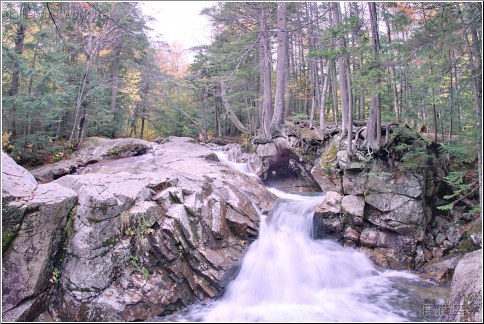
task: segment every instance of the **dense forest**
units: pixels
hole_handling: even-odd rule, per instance
[[[195,58],[192,64],[185,63],[182,49],[149,37],[148,18],[136,2],[90,2],[48,3],[2,2],[2,147],[20,163],[33,165],[61,160],[77,148],[85,136],[134,137],[150,140],[171,135],[196,137],[204,141],[230,136],[250,140],[268,141],[282,132],[284,122],[305,123],[324,132],[338,127],[349,143],[364,128],[367,132],[365,146],[369,153],[379,151],[382,143],[380,127],[394,123],[409,126],[430,142],[437,142],[459,167],[447,177],[464,197],[478,190],[481,159],[482,61],[482,4],[478,2],[395,2],[391,3],[377,2],[278,2],[215,2],[201,13],[211,20],[213,39],[211,44],[192,48]],[[348,153],[352,154],[353,145],[347,145]]]

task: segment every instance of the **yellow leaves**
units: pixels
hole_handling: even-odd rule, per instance
[[[105,56],[111,53],[111,48],[106,48],[108,49],[103,49],[99,52],[99,56]]]
[[[139,71],[130,69],[126,74],[124,81],[123,87],[119,90],[120,92],[121,93],[126,95],[130,100],[134,102],[138,102],[141,101],[140,90],[140,89],[139,85],[142,79],[141,74]]]
[[[157,56],[158,64],[160,65],[160,69],[165,73],[178,79],[182,79],[186,75],[189,65],[187,61],[185,50],[178,43],[174,43],[167,49],[163,49],[158,51]]]
[[[2,137],[2,146],[3,150],[8,151],[9,151],[15,147],[10,143],[9,139],[12,134],[12,132],[3,132]]]

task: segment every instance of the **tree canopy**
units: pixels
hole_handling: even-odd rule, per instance
[[[442,144],[443,150],[465,166],[466,170],[448,179],[456,185],[467,184],[469,191],[479,187],[477,171],[481,164],[482,58],[482,6],[480,2],[322,2],[218,2],[201,12],[212,22],[213,43],[191,49],[196,59],[188,66],[181,48],[149,37],[147,24],[150,19],[135,2],[52,2],[48,3],[2,2],[2,102],[3,146],[17,161],[33,164],[57,160],[79,146],[84,136],[137,137],[152,140],[158,136],[180,135],[196,137],[206,141],[225,136],[240,136],[267,141],[282,133],[285,121],[306,123],[324,133],[338,126],[347,140],[346,149],[352,154],[354,136],[366,130],[366,150],[377,153],[382,144],[380,127],[393,123],[408,125],[429,141]]]

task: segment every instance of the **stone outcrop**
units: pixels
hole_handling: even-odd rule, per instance
[[[452,280],[451,287],[450,308],[445,317],[446,321],[465,322],[482,322],[482,249],[464,255],[457,264]]]
[[[38,185],[32,175],[18,165],[9,157],[2,152],[2,171],[3,181],[2,186],[3,202],[2,209],[3,231],[2,264],[2,315],[4,321],[31,321],[46,309],[50,289],[53,283],[59,279],[60,273],[59,260],[63,252],[62,248],[68,228],[69,216],[77,199],[75,192],[60,185],[52,183]]]
[[[149,151],[152,147],[152,143],[143,140],[131,138],[108,139],[97,137],[88,137],[83,140],[80,149],[73,154],[71,158],[30,170],[32,174],[39,182],[43,183],[52,181],[65,175],[76,173],[81,173],[85,172],[86,166],[93,163],[100,161],[141,155]]]
[[[169,137],[148,154],[91,164],[81,174],[65,175],[52,182],[38,186],[29,173],[18,168],[17,173],[25,173],[27,178],[22,185],[21,197],[35,192],[25,208],[29,213],[24,216],[19,232],[8,253],[3,255],[4,273],[4,319],[32,319],[45,309],[45,300],[50,300],[50,312],[57,319],[81,321],[134,321],[169,312],[194,302],[218,296],[238,271],[239,264],[250,242],[256,238],[259,225],[259,213],[269,212],[277,198],[265,188],[261,180],[230,169],[210,156],[214,151],[192,139]],[[94,153],[88,147],[87,152],[82,149],[77,156],[102,156],[107,153]],[[29,302],[36,294],[43,297],[43,302]],[[77,207],[72,208],[77,198]],[[49,224],[39,225],[47,220]]]
[[[35,179],[28,171],[16,164],[14,160],[2,152],[2,247],[4,251],[16,235],[21,225],[25,213],[29,203],[38,185]]]
[[[458,276],[462,253],[482,247],[482,224],[467,215],[435,215],[434,195],[440,191],[443,170],[437,155],[430,157],[436,168],[415,171],[396,168],[383,160],[367,161],[362,155],[349,156],[338,148],[339,135],[329,138],[305,132],[306,139],[295,149],[294,137],[278,138],[273,142],[255,144],[253,152],[244,152],[238,144],[224,147],[230,162],[247,163],[247,169],[262,178],[229,169],[212,149],[223,149],[212,145],[201,145],[193,139],[170,137],[161,141],[158,145],[142,141],[91,139],[70,160],[35,170],[36,179],[53,182],[38,185],[32,175],[3,155],[3,225],[7,232],[3,257],[4,288],[3,317],[9,320],[32,320],[50,305],[49,312],[56,319],[74,321],[136,321],[167,313],[197,301],[217,297],[236,274],[245,251],[258,232],[260,213],[267,213],[278,200],[264,185],[292,191],[309,191],[323,189],[326,193],[314,216],[314,237],[335,240],[364,252],[379,266],[394,269],[417,269],[439,281]],[[318,158],[314,165],[298,155],[303,153]],[[310,143],[316,143],[321,148],[312,151]],[[458,223],[465,218],[467,224]]]
[[[311,165],[301,159],[298,155],[292,148],[289,141],[283,137],[277,137],[273,142],[254,144],[254,148],[255,152],[248,162],[249,167],[253,169],[257,175],[261,177],[267,185],[279,189],[289,191],[320,191],[320,187],[311,174]]]
[[[310,172],[323,191],[333,196],[337,194],[342,195],[338,205],[324,203],[315,214],[315,237],[335,239],[347,246],[355,247],[368,254],[375,263],[386,268],[399,269],[418,269],[431,260],[438,260],[454,250],[459,254],[479,247],[480,237],[476,230],[471,229],[472,235],[458,220],[443,216],[436,208],[439,203],[434,197],[442,195],[443,182],[448,166],[446,157],[420,140],[405,129],[397,131],[397,136],[391,137],[382,154],[389,156],[370,159],[361,152],[355,149],[353,155],[349,156],[338,131],[322,136],[319,130],[312,130],[302,125],[289,125],[287,129],[289,140],[294,150],[316,159]],[[411,167],[405,166],[402,158],[392,151],[392,146],[398,145],[399,141],[406,141],[410,144],[417,143],[426,155],[426,163],[415,164]],[[452,273],[453,267],[444,271],[440,271],[437,277],[448,278]],[[329,211],[321,213],[325,209]]]

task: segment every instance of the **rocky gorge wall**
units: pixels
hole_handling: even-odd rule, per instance
[[[257,179],[234,171],[213,160],[213,150],[188,138],[170,138],[148,154],[128,159],[119,159],[90,165],[84,174],[66,175],[46,184],[37,184],[33,176],[6,155],[2,154],[3,194],[3,230],[11,234],[3,249],[3,283],[2,314],[4,320],[32,320],[48,308],[54,318],[71,321],[126,321],[143,320],[206,298],[217,297],[236,274],[240,262],[250,242],[257,236],[259,216],[255,206],[266,213],[277,200]],[[33,172],[38,179],[45,180],[60,169],[57,164]],[[64,168],[78,173],[78,159],[60,162]],[[145,152],[151,149],[151,143],[134,142],[136,146],[144,145]],[[122,147],[117,146],[121,152],[127,148],[125,141]]]
[[[194,302],[219,296],[230,280],[234,278],[248,245],[258,236],[259,212],[268,212],[278,199],[266,189],[266,185],[289,191],[327,191],[315,214],[315,237],[332,239],[365,252],[376,264],[384,268],[417,270],[435,281],[450,279],[455,268],[458,276],[460,260],[465,253],[482,247],[480,220],[457,209],[449,213],[436,213],[435,207],[444,185],[445,157],[430,152],[432,167],[414,170],[397,170],[398,161],[362,161],[344,154],[337,135],[319,136],[315,131],[294,125],[286,130],[286,135],[268,143],[255,143],[251,151],[243,151],[239,145],[231,144],[224,147],[230,161],[247,163],[247,169],[259,178],[235,171],[222,164],[210,145],[202,145],[191,139],[170,137],[159,145],[134,139],[111,140],[92,138],[70,159],[28,172],[2,153],[2,181],[3,282],[2,315],[4,320],[32,320],[47,309],[55,319],[74,321],[136,321],[167,313]],[[452,283],[456,304],[465,296],[462,279]],[[478,269],[479,261],[472,261]]]
[[[288,124],[285,131],[286,135],[268,144],[256,144],[254,151],[262,161],[262,170],[269,170],[280,163],[281,148],[292,151],[297,158],[286,164],[289,168],[297,163],[295,178],[301,179],[291,190],[301,191],[314,189],[315,181],[319,190],[326,192],[325,202],[315,212],[315,237],[328,238],[339,241],[346,246],[354,247],[366,253],[376,264],[385,268],[418,270],[432,273],[443,280],[451,276],[457,261],[465,253],[481,247],[481,218],[464,213],[458,206],[449,212],[441,211],[435,207],[447,203],[441,199],[448,192],[444,179],[449,167],[448,156],[440,153],[437,147],[430,145],[406,128],[393,128],[387,139],[380,156],[376,158],[369,158],[368,154],[354,149],[354,156],[348,156],[345,145],[337,131],[323,135],[318,129],[311,129],[303,124]],[[290,187],[281,180],[270,179],[278,175],[263,171],[259,173],[266,176],[266,182],[282,189]],[[401,147],[420,150],[409,163],[401,152]],[[454,260],[451,267],[437,265],[443,257]],[[353,145],[359,144],[361,139],[353,140]],[[258,158],[250,157],[245,160],[255,160]],[[310,184],[303,187],[300,183]]]

